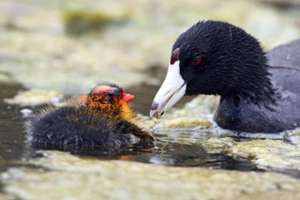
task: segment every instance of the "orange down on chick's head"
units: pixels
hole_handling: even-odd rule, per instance
[[[80,98],[80,102],[83,106],[84,105],[93,110],[97,110],[110,116],[116,119],[122,120],[126,120],[128,121],[135,117],[136,115],[131,109],[129,105],[129,103],[133,101],[135,97],[131,94],[127,93],[121,88],[115,85],[99,85],[95,87],[94,87],[88,95],[89,96],[81,96]]]

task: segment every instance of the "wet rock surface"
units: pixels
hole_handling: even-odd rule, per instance
[[[202,115],[203,112],[198,111],[198,121],[202,120],[213,125],[205,128],[206,132],[199,129],[194,130],[191,135],[193,137],[197,137],[197,135],[207,135],[207,131],[209,135],[217,135],[219,132],[219,137],[208,138],[203,144],[207,152],[216,152],[225,154],[234,158],[243,158],[248,160],[254,164],[260,169],[270,171],[291,172],[294,176],[299,176],[300,165],[300,160],[299,129],[284,132],[277,134],[256,134],[256,135],[244,133],[245,137],[252,137],[249,139],[243,139],[237,138],[244,134],[236,133],[231,131],[212,127],[218,127],[213,122],[212,118],[207,117],[206,120]],[[186,105],[183,109],[177,110],[167,116],[166,122],[171,122],[174,120],[167,120],[174,116],[182,115],[189,116],[190,113],[194,112],[197,107],[201,110],[201,107],[214,107],[216,104],[215,100],[208,102],[204,100],[211,97],[198,97]],[[197,113],[192,113],[193,117],[197,117]],[[187,120],[187,126],[191,123]],[[229,138],[225,137],[227,136],[232,136]],[[213,115],[207,115],[211,117]],[[180,122],[184,124],[184,121]],[[159,122],[163,124],[164,122]]]
[[[46,167],[47,169],[34,170],[23,168],[15,169],[11,169],[6,173],[2,175],[2,179],[6,180],[8,184],[5,191],[16,197],[24,199],[59,199],[73,198],[78,199],[84,199],[88,198],[95,199],[117,199],[121,198],[136,199],[164,199],[168,198],[177,199],[264,199],[268,198],[277,199],[297,199],[300,194],[300,182],[296,179],[284,175],[272,173],[247,173],[234,171],[214,170],[202,168],[181,168],[158,166],[129,162],[119,161],[103,161],[91,159],[82,159],[61,153],[51,153],[45,158],[35,161],[35,164]]]
[[[30,90],[24,91],[19,91],[17,95],[16,96],[12,98],[7,98],[3,100],[8,104],[24,106],[34,106],[48,103],[53,102],[57,99],[58,100],[62,98],[63,96],[63,94],[54,90],[49,90],[34,89]]]
[[[163,123],[161,128],[171,128],[169,129],[176,128],[210,128],[212,125],[209,121],[205,120],[203,120],[195,118],[179,118],[175,119],[167,120]]]
[[[238,143],[231,148],[227,150],[227,154],[234,156],[239,156],[248,159],[261,169],[268,170],[272,170],[284,172],[295,172],[299,177],[300,173],[300,145],[295,145],[289,144],[282,141],[270,140],[255,140],[251,141],[242,142]]]

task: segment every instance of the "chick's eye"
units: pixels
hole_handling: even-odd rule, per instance
[[[203,58],[200,56],[198,56],[194,58],[191,62],[192,65],[194,66],[198,66],[202,64],[203,62]]]
[[[111,94],[107,94],[104,98],[105,101],[110,103],[110,101],[111,103],[113,99],[113,95]]]

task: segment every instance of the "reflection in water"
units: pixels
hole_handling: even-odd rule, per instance
[[[157,135],[158,139],[157,144],[157,151],[152,152],[148,153],[143,153],[127,156],[127,160],[129,160],[159,165],[192,167],[208,167],[218,169],[240,170],[244,171],[253,170],[258,170],[255,165],[246,160],[236,160],[223,154],[212,153],[208,153],[202,145],[208,138],[206,135],[197,139],[192,139],[190,135],[184,134],[177,135],[175,139],[168,136],[170,135],[163,135],[161,132],[160,135]],[[193,142],[186,143],[182,143],[182,141],[189,141],[193,140]],[[198,134],[201,135],[201,133]]]
[[[21,159],[24,149],[24,141],[23,120],[20,114],[19,108],[15,106],[9,106],[3,102],[4,98],[12,97],[16,92],[22,88],[19,84],[5,84],[1,85],[0,96],[0,171],[4,170],[10,165],[10,161],[13,161]]]
[[[207,167],[215,169],[226,169],[230,170],[251,171],[261,171],[253,164],[247,160],[243,159],[237,160],[223,154],[219,153],[208,153],[203,145],[209,138],[206,133],[203,135],[198,131],[198,137],[192,137],[188,133],[178,134],[172,136],[161,133],[155,135],[156,140],[156,148],[153,150],[146,150],[143,152],[133,152],[129,154],[111,157],[93,156],[78,156],[84,159],[116,160],[122,160],[139,162],[157,165],[161,165],[183,167]],[[39,158],[48,155],[47,151],[36,151],[32,149],[27,149],[26,154],[24,154],[25,159]]]

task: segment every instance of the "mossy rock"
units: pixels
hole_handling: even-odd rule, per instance
[[[107,25],[123,23],[129,20],[130,14],[127,12],[125,12],[117,14],[112,14],[105,12],[97,11],[75,10],[66,10],[63,14],[63,20],[65,27],[65,29],[66,33],[78,35],[94,31],[100,31],[104,29]]]
[[[161,125],[164,128],[210,128],[212,125],[212,123],[207,120],[204,119],[200,120],[202,119],[184,118],[178,118],[176,119],[171,119],[163,122]]]

